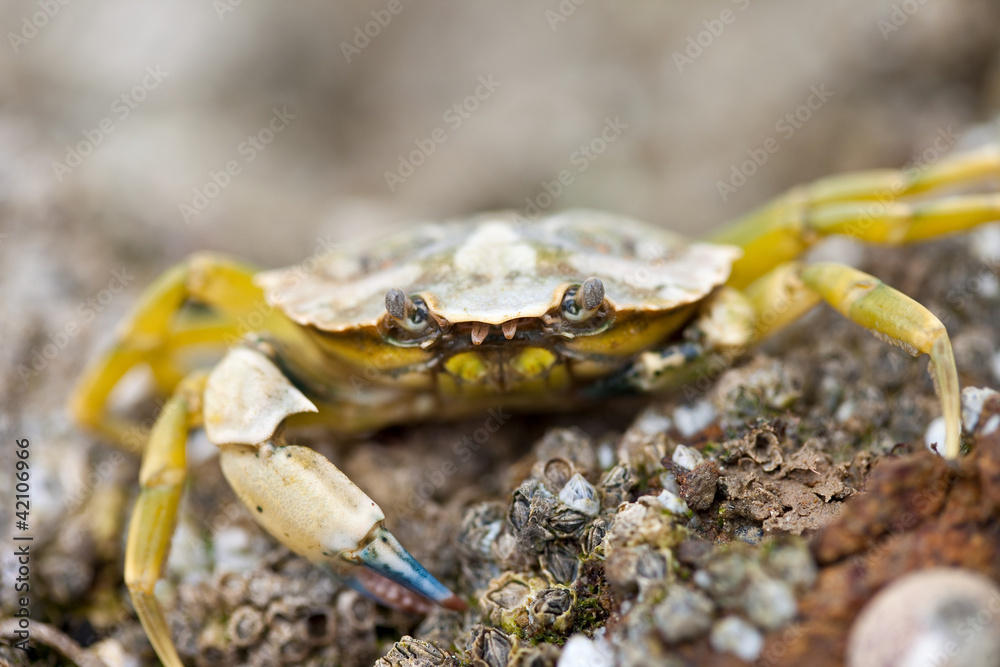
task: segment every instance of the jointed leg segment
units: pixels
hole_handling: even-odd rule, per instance
[[[169,667],[181,667],[181,662],[173,644],[162,608],[154,596],[154,589],[168,555],[186,475],[186,443],[189,429],[200,421],[202,389],[205,383],[205,373],[198,372],[183,381],[164,407],[152,431],[143,458],[140,474],[141,490],[132,515],[125,554],[125,581],[138,616],[158,656]]]
[[[983,181],[1000,179],[1000,143],[975,150],[947,157],[928,167],[899,170],[876,170],[829,177],[795,189],[755,211],[715,236],[714,241],[742,246],[745,256],[735,263],[728,285],[744,291],[757,313],[756,338],[761,338],[793,321],[823,298],[850,319],[915,355],[922,353],[930,355],[932,374],[946,424],[945,454],[950,459],[959,455],[960,409],[959,385],[951,346],[943,324],[923,306],[865,273],[838,264],[803,265],[793,260],[827,235],[839,234],[874,243],[899,244],[920,241],[967,229],[980,224],[1000,220],[1000,197],[995,182],[986,194],[968,194],[972,186]],[[965,193],[941,197],[936,193],[951,188],[965,189]]]
[[[246,320],[252,316],[261,320],[259,328],[278,329],[288,326],[287,321],[268,307],[259,288],[252,284],[253,269],[221,256],[201,252],[167,271],[146,291],[129,318],[119,329],[118,341],[106,354],[88,367],[72,393],[70,407],[77,421],[111,437],[113,442],[128,445],[127,437],[132,425],[108,414],[106,407],[108,397],[120,379],[133,367],[148,363],[161,390],[168,395],[187,372],[178,365],[178,353],[194,345],[213,344],[220,346],[234,341],[247,330]],[[210,312],[194,314],[181,310],[189,300],[208,306]]]
[[[1000,194],[994,191],[986,194],[964,194],[915,200],[915,196],[954,186],[966,187],[989,178],[1000,178],[1000,144],[948,157],[923,170],[877,170],[833,176],[794,189],[743,218],[713,237],[712,241],[737,245],[744,249],[745,256],[736,262],[729,285],[742,289],[776,266],[795,259],[823,237],[834,234],[851,236],[866,242],[896,244],[925,240],[1000,219]]]
[[[698,374],[727,366],[744,347],[767,337],[782,329],[824,300],[848,318],[886,341],[899,346],[913,355],[927,354],[931,361],[930,372],[941,403],[946,427],[944,454],[949,459],[958,458],[960,445],[960,391],[952,348],[944,325],[924,306],[868,274],[842,264],[790,262],[779,266],[752,283],[741,293],[728,288],[720,292],[692,328],[700,342],[686,341],[641,354],[632,364],[595,386],[593,397],[626,392],[647,392],[665,389],[692,382]],[[723,331],[744,331],[728,341]]]
[[[937,317],[919,303],[868,274],[848,266],[834,263],[818,263],[809,265],[793,262],[777,268],[748,287],[746,292],[758,314],[756,336],[763,338],[775,332],[815,305],[820,297],[846,317],[882,338],[916,356],[922,353],[930,356],[930,370],[941,405],[946,427],[944,454],[949,459],[958,458],[960,445],[960,388],[951,344],[944,326]]]

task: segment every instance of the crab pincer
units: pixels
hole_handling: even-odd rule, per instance
[[[454,610],[464,610],[465,603],[437,580],[407,551],[384,525],[385,517],[378,505],[322,455],[307,447],[266,443],[257,447],[225,447],[219,458],[226,478],[260,524],[292,550],[327,568],[350,586],[390,606],[407,611],[427,611],[429,606],[422,598]]]
[[[206,426],[210,436],[228,444],[220,445],[220,465],[230,485],[258,523],[293,551],[325,567],[352,587],[390,606],[409,611],[428,611],[427,600],[455,610],[465,610],[466,603],[434,578],[385,527],[385,515],[376,503],[325,457],[309,447],[285,444],[278,424],[293,413],[316,410],[310,401],[299,392],[266,357],[254,350],[235,348],[211,375],[206,394]],[[262,442],[251,443],[269,432]]]

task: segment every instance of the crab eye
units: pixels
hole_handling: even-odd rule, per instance
[[[409,297],[401,289],[392,288],[387,291],[385,301],[387,313],[401,328],[413,333],[421,333],[429,327],[429,311],[425,302],[420,296]]]
[[[568,288],[563,297],[561,305],[562,314],[568,321],[577,323],[585,321],[594,315],[600,307],[604,300],[605,292],[602,281],[595,277],[590,277],[581,285]]]

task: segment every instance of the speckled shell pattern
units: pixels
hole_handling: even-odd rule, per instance
[[[573,210],[533,221],[524,220],[511,213],[489,213],[467,221],[420,225],[394,235],[334,248],[310,272],[298,267],[260,273],[255,280],[265,290],[269,303],[285,312],[294,322],[334,333],[358,327],[375,325],[385,312],[385,292],[392,287],[423,297],[434,315],[451,323],[478,322],[494,325],[521,318],[540,317],[558,305],[566,288],[595,275],[603,281],[608,303],[619,311],[666,311],[698,301],[728,278],[732,262],[740,256],[739,248],[702,243],[690,243],[674,233],[626,217],[591,211]]]

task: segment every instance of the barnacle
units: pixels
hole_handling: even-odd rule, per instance
[[[386,655],[375,662],[375,667],[456,667],[460,664],[458,659],[446,651],[440,649],[432,643],[416,639],[410,636],[404,636],[396,642]]]
[[[516,639],[495,628],[488,627],[483,625],[478,625],[473,627],[470,633],[466,649],[471,658],[471,664],[475,667],[507,667],[512,651],[516,644]]]

